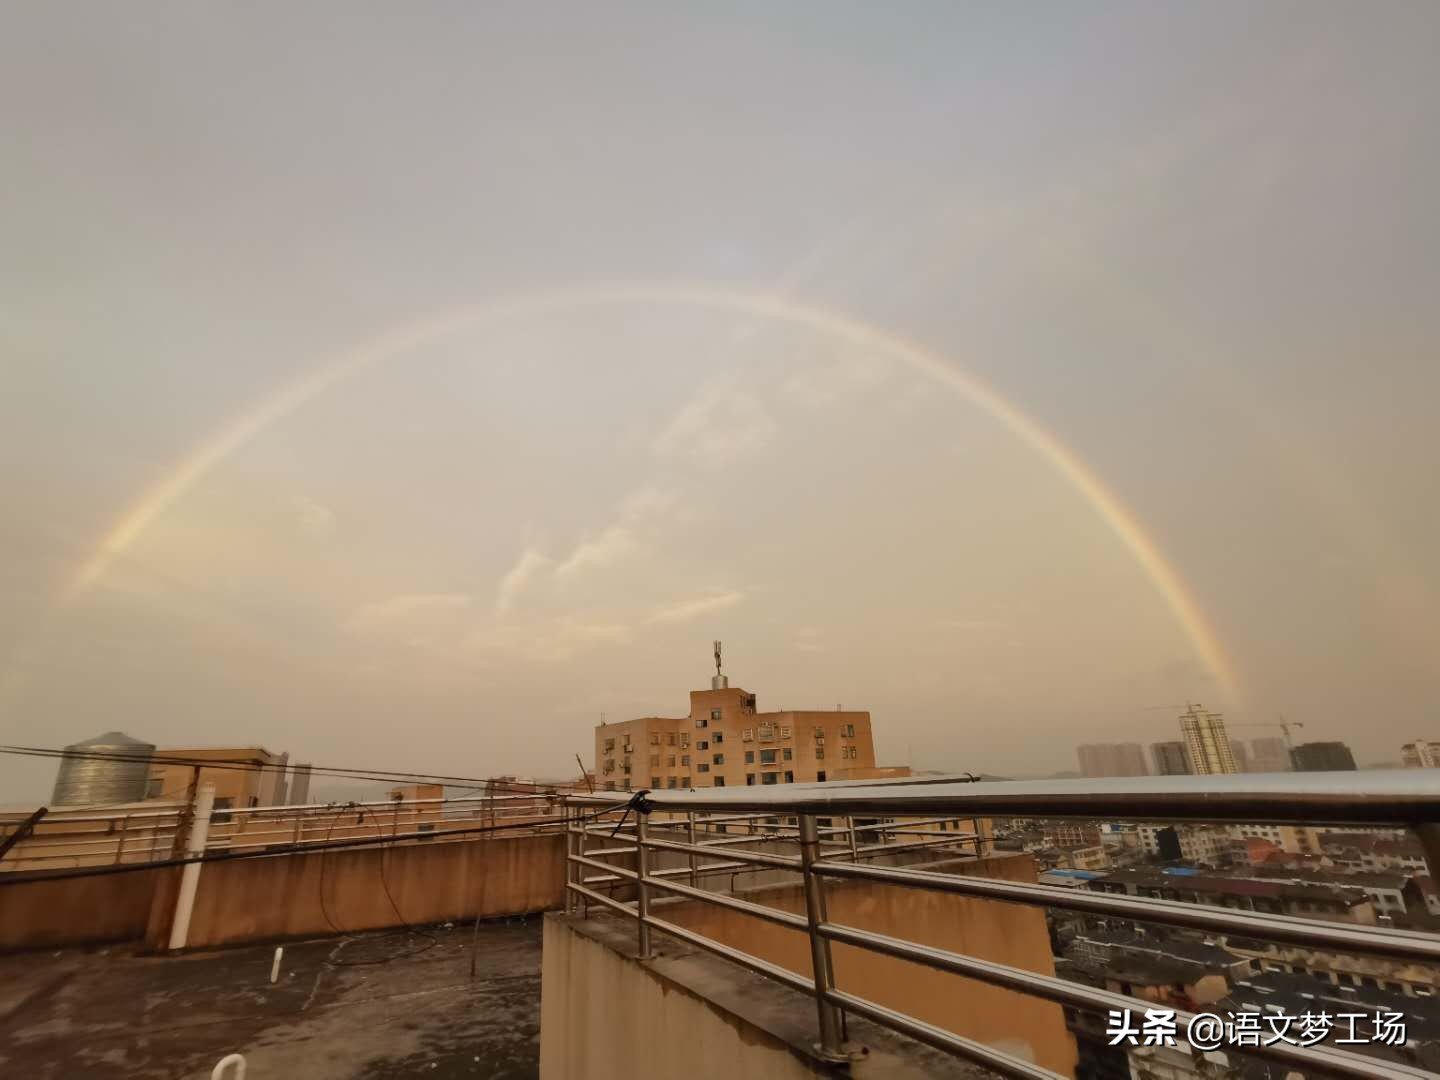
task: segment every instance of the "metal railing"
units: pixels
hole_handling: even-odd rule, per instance
[[[1088,1012],[1154,1009],[1156,1002],[831,921],[827,912],[827,882],[857,880],[1109,917],[1428,964],[1440,964],[1440,936],[1378,926],[1343,923],[871,863],[881,851],[900,852],[913,828],[939,831],[919,843],[941,848],[958,846],[983,855],[987,837],[981,821],[993,817],[1080,818],[1128,821],[1401,826],[1417,832],[1433,873],[1440,868],[1440,781],[1417,771],[1176,777],[1039,783],[939,781],[797,785],[760,791],[737,789],[567,795],[567,911],[587,916],[592,905],[636,922],[639,958],[651,958],[655,930],[814,997],[822,1059],[846,1061],[845,1014],[859,1016],[1007,1076],[1055,1080],[1055,1072],[836,986],[830,948],[837,942]],[[811,975],[807,976],[663,918],[663,904],[689,901],[716,906],[808,935]],[[1433,1075],[1421,1069],[1327,1046],[1276,1042],[1234,1049],[1292,1067],[1363,1080],[1399,1080]],[[699,887],[706,876],[735,872],[780,869],[800,876],[804,915]],[[798,842],[799,856],[742,849],[741,844],[784,837]],[[627,805],[633,827],[591,824],[595,812]],[[661,853],[685,854],[688,865],[655,870],[651,857]],[[758,820],[772,821],[758,833],[728,834],[737,823],[749,829]],[[1183,1032],[1193,1014],[1175,1009],[1177,1028]],[[951,822],[975,822],[968,831],[949,832]],[[877,833],[880,843],[860,845],[858,835]],[[632,856],[634,870],[606,860]]]
[[[561,829],[564,821],[554,795],[490,795],[320,804],[216,808],[210,814],[206,851],[252,852],[301,850],[328,842],[372,838],[383,844],[400,834],[402,844],[476,840],[487,827],[514,832]],[[178,854],[189,813],[188,804],[156,801],[113,807],[54,808],[31,826],[28,812],[0,812],[0,842],[23,829],[27,832],[0,860],[0,872],[61,869],[161,861]],[[402,839],[424,831],[424,838]]]

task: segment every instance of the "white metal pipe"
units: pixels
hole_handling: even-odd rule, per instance
[[[193,861],[184,865],[169,942],[169,950],[178,950],[185,947],[201,870],[201,862]],[[214,784],[204,784],[197,792],[189,834],[187,838],[186,851],[189,856],[202,855],[205,849],[209,825],[215,797]],[[243,1058],[240,1067],[243,1076]]]
[[[283,954],[283,947],[277,947],[275,951],[270,977],[270,982],[273,984],[277,982]]]
[[[244,1056],[235,1052],[222,1058],[214,1067],[211,1074],[211,1080],[223,1080],[230,1066],[234,1065],[233,1080],[245,1080],[246,1074],[246,1062]]]

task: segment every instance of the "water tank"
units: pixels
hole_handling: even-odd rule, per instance
[[[151,758],[156,746],[130,737],[117,730],[66,747],[60,764],[50,806],[91,806],[141,801],[145,798]],[[115,760],[108,760],[106,755],[115,755]]]

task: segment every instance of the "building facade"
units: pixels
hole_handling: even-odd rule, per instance
[[[606,790],[666,789],[801,783],[877,777],[883,772],[876,768],[870,714],[866,711],[791,710],[760,713],[754,693],[724,685],[726,678],[717,675],[713,689],[690,691],[690,714],[680,718],[650,717],[599,726],[595,729],[596,780]],[[908,775],[908,769],[883,769],[884,775]]]
[[[1405,768],[1440,768],[1440,742],[1424,740],[1417,740],[1402,746],[1402,763]]]
[[[1192,771],[1198,775],[1237,773],[1239,769],[1232,752],[1224,720],[1220,714],[1206,710],[1200,704],[1193,704],[1180,716],[1180,725]]]
[[[1190,769],[1186,754],[1185,742],[1177,740],[1152,743],[1151,750],[1156,775],[1186,775],[1190,773]]]
[[[1313,742],[1297,746],[1290,752],[1295,771],[1309,772],[1316,771],[1355,771],[1357,767],[1349,747],[1342,742]]]
[[[174,748],[159,750],[154,753],[150,769],[146,798],[179,801],[187,799],[192,783],[209,784],[215,787],[215,806],[217,810],[286,804],[293,800],[286,781],[289,753],[275,754],[257,746],[236,748]],[[295,793],[307,797],[309,766],[305,766],[305,791]]]
[[[1251,771],[1258,773],[1272,773],[1293,771],[1287,743],[1282,737],[1256,738],[1250,741],[1251,759]]]
[[[1084,777],[1116,777],[1148,775],[1143,750],[1139,743],[1088,744],[1079,746],[1078,751],[1080,770]]]

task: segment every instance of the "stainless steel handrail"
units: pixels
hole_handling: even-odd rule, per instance
[[[895,851],[924,846],[984,843],[981,833],[940,834],[933,839],[857,846],[857,831],[903,832],[905,826],[855,826],[853,817],[944,815],[944,820],[985,818],[991,815],[1317,824],[1381,824],[1415,829],[1436,866],[1440,840],[1440,782],[1379,774],[1328,774],[1322,783],[1287,776],[1195,777],[1088,782],[1083,785],[991,783],[855,786],[818,792],[819,785],[792,785],[786,792],[646,792],[640,812],[686,812],[687,819],[666,824],[691,830],[690,812],[739,811],[794,818],[803,856],[799,859],[726,847],[727,858],[802,873],[807,900],[805,917],[695,887],[696,873],[690,866],[648,872],[644,852],[667,849],[693,856],[712,853],[718,844],[660,839],[642,825],[620,837],[634,846],[604,849],[606,855],[636,853],[639,870],[634,879],[643,897],[652,888],[777,924],[810,937],[813,978],[807,979],[761,958],[646,913],[643,903],[624,903],[589,887],[604,879],[584,878],[583,868],[605,869],[614,884],[631,879],[628,873],[580,854],[590,828],[575,823],[580,814],[636,797],[610,793],[566,797],[570,838],[566,891],[636,920],[644,958],[653,928],[800,990],[817,1000],[821,1056],[837,1061],[844,1054],[834,1009],[849,1011],[1008,1076],[1050,1079],[1057,1074],[833,986],[829,956],[831,941],[875,952],[1081,1009],[1148,1009],[1156,1003],[828,921],[823,885],[827,878],[849,878],[1278,941],[1285,943],[1440,964],[1440,938],[1381,927],[1315,921],[1287,916],[886,866],[861,865],[869,849]],[[1417,1080],[1428,1072],[1340,1049],[1279,1043],[1235,1048],[1239,1053],[1362,1080]],[[850,851],[821,855],[817,816],[846,817]],[[1357,777],[1382,779],[1357,797]],[[1177,1026],[1183,1027],[1191,1015],[1177,1009]],[[665,878],[691,875],[688,887]],[[780,839],[760,835],[742,838],[752,842]]]

